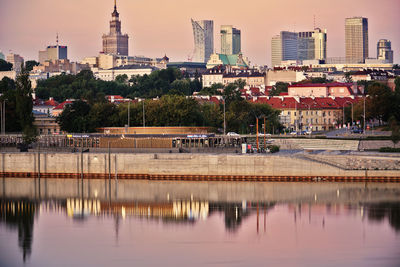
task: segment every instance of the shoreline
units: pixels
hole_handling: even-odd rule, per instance
[[[148,153],[144,154],[121,153],[33,153],[1,153],[0,166],[0,173],[1,177],[80,179],[120,179],[145,180],[208,181],[255,181],[266,182],[270,181],[293,182],[311,182],[328,181],[347,182],[345,181],[358,182],[374,181],[381,182],[400,182],[400,157],[375,157],[367,155],[324,155],[300,153],[294,154],[280,154],[276,155],[266,154],[197,154]]]

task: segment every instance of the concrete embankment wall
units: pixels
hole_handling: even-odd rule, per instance
[[[327,164],[311,160],[303,159],[290,156],[272,155],[209,154],[130,154],[126,153],[116,154],[98,153],[46,153],[40,154],[40,160],[38,153],[1,153],[0,170],[3,173],[43,173],[106,174],[116,175],[133,174],[155,175],[222,176],[259,176],[280,177],[284,176],[297,177],[322,177],[326,176],[335,177],[400,177],[400,170],[347,170]]]

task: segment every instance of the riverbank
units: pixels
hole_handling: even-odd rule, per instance
[[[369,181],[400,182],[400,169],[395,167],[400,165],[400,157],[381,157],[377,158],[359,155],[339,155],[321,156],[310,154],[280,154],[276,155],[266,154],[198,154],[184,153],[180,154],[166,153],[138,154],[128,153],[31,153],[1,153],[0,169],[2,177],[80,178],[86,178],[156,180],[232,181]],[[378,166],[384,166],[381,170]]]

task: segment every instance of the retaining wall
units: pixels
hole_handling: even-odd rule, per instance
[[[40,153],[1,153],[0,170],[3,174],[10,173],[59,173],[87,174],[118,175],[130,174],[164,176],[172,175],[179,176],[218,176],[233,177],[237,176],[252,177],[260,176],[269,177],[394,177],[400,177],[400,170],[348,170],[308,159],[289,156],[262,154],[264,155],[218,154],[134,154],[125,153],[117,154],[97,153]]]

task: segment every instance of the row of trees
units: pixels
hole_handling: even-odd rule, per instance
[[[95,132],[96,128],[116,126],[121,127],[128,124],[128,107],[130,110],[130,126],[143,126],[143,106],[144,104],[145,120],[146,126],[205,126],[214,128],[214,130],[222,132],[224,116],[223,111],[223,104],[207,103],[201,104],[193,99],[178,95],[166,95],[157,100],[147,100],[143,102],[116,105],[109,103],[99,102],[92,104],[85,101],[77,101],[67,107],[58,118],[62,130],[69,132]],[[226,114],[227,131],[233,131],[241,133],[248,133],[255,124],[257,117],[265,116],[267,120],[267,131],[271,131],[271,129],[278,129],[280,126],[278,119],[279,112],[264,104],[256,104],[238,99],[233,99],[226,103]]]
[[[15,81],[6,77],[0,81],[0,101],[6,104],[6,132],[23,132],[23,136],[26,143],[30,143],[34,141],[36,137],[36,129],[33,124],[34,120],[32,112],[33,105],[32,98],[32,92],[31,83],[29,79],[29,72],[23,69],[17,77]]]
[[[366,120],[377,120],[379,123],[381,125],[388,122],[391,117],[400,123],[400,77],[396,77],[395,82],[396,86],[394,92],[387,86],[381,83],[377,82],[369,82],[365,83],[366,89],[365,95],[369,96],[365,98],[365,116]],[[353,105],[353,115],[352,113],[351,106],[348,106],[345,111],[346,122],[351,122],[352,115],[354,116],[354,120],[358,120],[363,121],[364,109],[364,102],[363,100]]]
[[[194,91],[201,91],[201,84],[198,78],[193,81],[187,78],[184,78],[180,70],[173,68],[169,68],[164,70],[158,70],[153,72],[149,75],[127,77],[127,75],[121,75],[117,76],[115,81],[105,81],[96,79],[91,71],[85,70],[75,75],[64,74],[52,77],[46,80],[39,81],[36,91],[36,95],[42,99],[47,99],[51,97],[58,101],[63,101],[68,98],[79,99],[85,99],[92,103],[97,102],[106,95],[119,95],[131,98],[139,97],[150,98],[160,97],[167,94],[192,95]]]

